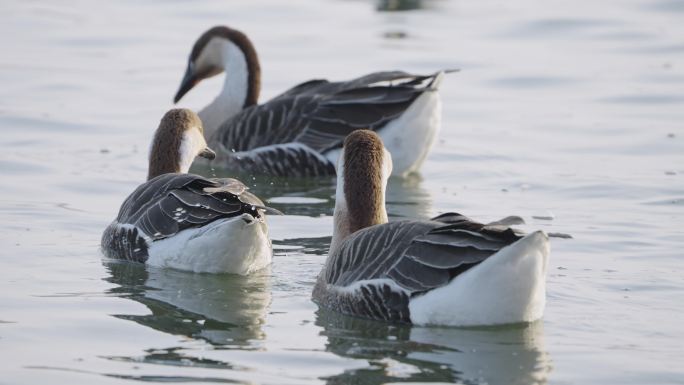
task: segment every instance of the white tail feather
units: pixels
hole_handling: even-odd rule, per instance
[[[547,235],[541,231],[537,231],[504,248],[478,265],[453,279],[448,285],[431,291],[410,301],[409,306],[413,324],[433,324],[459,326],[490,325],[533,321],[542,317],[545,305],[545,281],[549,247]]]

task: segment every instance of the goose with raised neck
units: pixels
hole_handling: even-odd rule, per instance
[[[160,124],[153,137],[149,155],[148,180],[163,174],[172,173],[187,173],[194,160],[198,156],[213,160],[216,155],[214,151],[208,147],[204,135],[203,125],[199,117],[192,110],[182,109],[172,109],[166,113],[161,120]]]
[[[530,322],[542,317],[545,305],[545,280],[549,248],[548,236],[539,230],[526,235],[507,226],[516,222],[512,217],[484,225],[457,213],[445,213],[429,220],[403,220],[388,222],[384,199],[387,180],[391,173],[392,159],[378,135],[368,130],[358,130],[347,137],[339,160],[333,234],[329,255],[313,289],[313,299],[320,306],[350,315],[387,321],[429,325],[467,326]]]
[[[223,121],[239,112],[243,109],[257,104],[260,91],[261,72],[258,57],[254,46],[246,35],[237,30],[222,26],[216,26],[203,33],[198,39],[192,48],[185,73],[180,86],[174,98],[174,103],[178,102],[186,93],[202,80],[226,72],[222,89],[218,96],[198,113],[206,128],[208,137],[212,136],[218,127]]]
[[[176,103],[203,79],[226,72],[224,84],[219,95],[198,113],[205,127],[209,144],[217,150],[217,157],[213,165],[237,172],[252,174],[259,173],[274,176],[334,176],[336,164],[345,136],[356,129],[365,128],[378,132],[395,158],[393,176],[403,176],[419,170],[435,140],[441,124],[441,102],[437,91],[445,74],[452,70],[443,70],[427,75],[415,75],[400,71],[377,72],[347,81],[331,82],[322,79],[310,80],[295,86],[265,103],[258,104],[261,81],[261,71],[255,47],[243,32],[224,26],[216,26],[202,34],[192,48],[185,73],[174,99]]]
[[[201,121],[195,113],[186,109],[174,109],[164,115],[153,138],[149,160],[148,180],[136,188],[124,201],[116,218],[104,231],[101,240],[101,247],[105,257],[144,263],[149,265],[197,272],[249,274],[270,264],[272,253],[265,213],[279,213],[275,210],[265,207],[260,199],[247,191],[247,186],[235,179],[210,179],[187,173],[196,156],[212,158],[215,153],[206,145]]]

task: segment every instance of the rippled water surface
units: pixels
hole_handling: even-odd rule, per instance
[[[46,1],[4,0],[0,6],[0,312],[0,384],[162,382],[206,382],[284,384],[372,384],[406,382],[487,384],[684,384],[684,272],[684,2],[680,0],[532,1],[251,1]],[[334,187],[328,180],[316,183],[249,181],[253,191],[289,214],[270,221],[275,253],[273,267],[250,277],[199,275],[103,261],[98,247],[101,231],[113,219],[122,200],[145,178],[148,142],[179,83],[191,45],[200,33],[216,23],[240,28],[252,38],[263,61],[263,101],[300,81],[318,77],[343,79],[378,70],[395,69],[426,73],[442,68],[461,68],[443,82],[443,128],[421,175],[390,182],[388,202],[391,217],[426,217],[447,211],[459,211],[483,222],[517,214],[528,222],[523,228],[570,234],[572,239],[553,239],[548,282],[548,303],[545,319],[530,325],[471,329],[407,327],[360,320],[318,310],[309,298],[313,282],[325,259],[331,234]],[[181,105],[197,109],[208,103],[221,86],[216,78],[192,91]]]

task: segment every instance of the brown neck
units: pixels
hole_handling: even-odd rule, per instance
[[[149,180],[155,177],[163,174],[180,172],[180,163],[179,154],[180,142],[177,143],[175,147],[169,147],[162,142],[155,142],[152,147],[150,155],[148,173],[147,179]],[[172,143],[173,146],[176,143]],[[171,150],[174,148],[177,150]]]
[[[224,26],[217,26],[212,28],[201,36],[196,43],[191,53],[191,59],[196,58],[213,37],[223,37],[234,43],[244,54],[248,70],[248,89],[243,108],[257,104],[259,96],[261,83],[261,72],[260,65],[256,51],[253,45],[247,36],[240,31]],[[225,75],[230,77],[230,74]]]
[[[256,51],[250,40],[242,33],[240,31],[232,30],[234,32],[231,39],[242,51],[244,53],[248,69],[248,89],[243,108],[258,104],[261,83],[261,72],[260,65]]]
[[[180,155],[180,151],[185,125],[192,121],[199,125],[199,119],[193,120],[191,112],[179,109],[175,109],[166,113],[162,119],[153,139],[149,157],[148,180],[163,174],[180,172],[181,162]]]
[[[363,228],[386,222],[387,218],[384,202],[383,157],[384,153],[382,143],[374,132],[366,130],[359,130],[348,136],[344,146],[344,198],[346,202],[350,234]]]

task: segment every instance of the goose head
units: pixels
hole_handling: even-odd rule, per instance
[[[338,247],[345,238],[357,231],[370,226],[386,223],[388,219],[385,204],[385,193],[388,179],[392,171],[392,159],[390,154],[385,148],[380,138],[375,132],[368,130],[356,130],[347,136],[344,142],[343,150],[338,160],[337,171],[336,205],[335,204],[333,238],[331,244],[331,251]]]
[[[204,135],[202,122],[193,111],[186,109],[172,109],[163,116],[155,133],[151,146],[149,158],[148,180],[160,175],[168,173],[187,173],[195,157],[199,156],[209,159],[214,159],[216,155],[207,145]]]
[[[183,96],[202,80],[219,74],[225,71],[228,85],[228,79],[235,79],[231,86],[236,86],[243,89],[239,90],[243,95],[243,108],[257,103],[260,86],[260,68],[258,58],[254,46],[245,34],[237,30],[224,26],[215,26],[202,34],[195,43],[190,54],[185,74],[174,98],[174,103],[178,102]],[[227,91],[226,86],[223,91]]]

